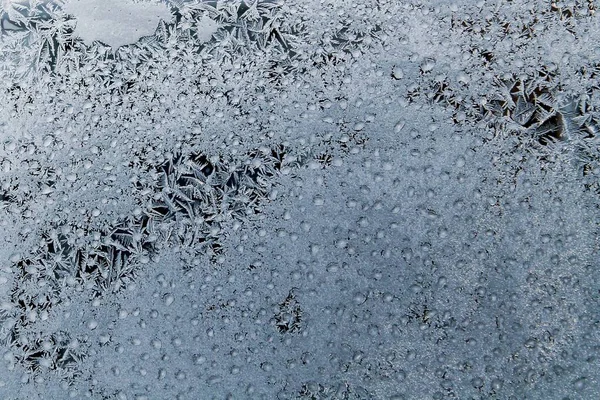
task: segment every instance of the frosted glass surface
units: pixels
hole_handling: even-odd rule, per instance
[[[3,0],[0,17],[0,399],[196,400],[201,399],[560,399],[600,399],[599,148],[600,89],[598,60],[600,37],[595,1],[549,1],[246,0],[215,1],[85,0]]]

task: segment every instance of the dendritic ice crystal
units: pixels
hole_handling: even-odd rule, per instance
[[[0,399],[196,400],[201,399],[560,399],[600,399],[600,34],[596,0],[430,0],[2,0],[0,16]]]

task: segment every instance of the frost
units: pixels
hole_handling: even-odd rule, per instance
[[[76,24],[74,35],[81,37],[88,45],[97,40],[107,44],[114,48],[133,43],[143,36],[149,36],[153,33],[160,19],[168,21],[172,18],[166,5],[157,2],[145,1],[141,2],[113,0],[68,0],[63,7],[64,11],[75,18]]]
[[[599,187],[597,24],[594,2],[425,3],[386,1],[188,1],[105,3],[93,10],[91,2],[3,1],[0,42],[0,218],[0,397],[60,399],[201,398],[364,399],[598,397],[598,201]],[[118,21],[133,8],[143,21]],[[96,10],[111,22],[100,27]]]

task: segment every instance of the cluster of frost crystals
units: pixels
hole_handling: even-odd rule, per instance
[[[181,399],[458,399],[593,398],[600,396],[598,314],[600,173],[597,20],[594,1],[433,2],[368,0],[246,1],[169,1],[170,17],[158,22],[155,33],[128,44],[83,38],[67,1],[3,1],[0,42],[0,367],[0,398]]]

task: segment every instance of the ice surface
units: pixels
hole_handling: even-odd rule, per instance
[[[160,19],[168,21],[172,18],[167,6],[163,3],[147,1],[137,2],[130,0],[67,0],[64,6],[65,12],[73,15],[77,22],[74,34],[82,38],[86,43],[90,44],[94,41],[99,40],[114,48],[133,43],[143,36],[148,36],[153,34]]]
[[[600,399],[599,175],[600,171],[598,55],[599,29],[593,1],[430,2],[369,0],[119,2],[4,0],[0,16],[0,399],[562,399]]]

